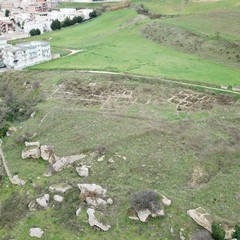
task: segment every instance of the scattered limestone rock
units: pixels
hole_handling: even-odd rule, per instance
[[[184,231],[183,227],[182,229],[181,227],[179,234],[179,236],[180,240],[185,240]]]
[[[49,202],[50,196],[49,194],[44,194],[44,196],[43,196],[47,202]]]
[[[170,206],[172,202],[172,201],[163,195],[162,196],[162,203],[167,206]]]
[[[114,162],[113,158],[111,158],[107,161],[110,163],[114,163]]]
[[[207,230],[211,232],[212,232],[212,228],[211,227],[213,222],[213,218],[212,217],[206,210],[201,207],[198,208],[190,210],[187,211],[187,214],[198,224]]]
[[[21,186],[26,184],[26,181],[22,180],[18,175],[14,175],[12,178],[12,183],[17,185]]]
[[[49,194],[45,194],[44,196],[36,199],[36,201],[38,204],[39,205],[43,208],[47,208],[48,206],[49,198]]]
[[[25,145],[27,147],[35,147],[39,148],[40,147],[40,143],[38,142],[27,142],[26,140]]]
[[[33,113],[31,113],[30,117],[33,118],[35,116],[36,112],[35,110]]]
[[[82,210],[82,208],[80,206],[76,211],[76,216],[78,217],[80,214]]]
[[[89,167],[84,165],[83,166],[77,167],[76,168],[77,173],[78,171],[79,176],[84,177],[90,176],[89,175]]]
[[[91,193],[95,194],[97,196],[101,196],[105,197],[107,190],[98,185],[94,184],[78,184],[78,186],[81,192],[81,194],[86,194],[90,192]]]
[[[228,226],[224,225],[223,228],[225,232],[225,239],[227,240],[232,239],[232,235],[235,231],[235,229],[233,228],[229,228]]]
[[[113,200],[110,198],[107,199],[107,204],[110,205],[114,204],[113,203]]]
[[[53,198],[55,201],[59,202],[63,202],[64,198],[62,196],[58,195],[54,195]]]
[[[91,208],[89,208],[87,209],[88,219],[89,225],[93,227],[94,226],[98,227],[99,228],[104,231],[108,231],[110,227],[109,225],[105,225],[99,222],[95,216],[95,210]]]
[[[96,160],[99,162],[103,161],[105,159],[105,155],[102,156]]]
[[[142,210],[138,212],[137,211],[138,217],[140,220],[140,221],[145,222],[146,222],[146,221],[151,214],[151,211],[147,209],[143,210]]]
[[[31,201],[28,205],[29,210],[32,211],[36,211],[37,209],[37,205],[36,207],[37,204],[35,200],[33,201]]]
[[[9,126],[8,132],[12,133],[17,131],[17,128],[12,126],[10,128]]]
[[[55,184],[50,186],[49,189],[50,192],[59,192],[64,193],[73,187],[71,187],[71,186],[65,183],[58,183],[60,184]]]
[[[21,157],[24,159],[28,158],[32,158],[35,159],[40,158],[41,154],[40,151],[41,150],[37,147],[33,148],[27,148],[22,151]]]
[[[136,216],[129,216],[129,219],[135,220],[139,220],[140,219]]]
[[[42,159],[48,161],[53,153],[53,149],[54,150],[52,146],[46,145],[42,145],[40,148],[41,155]]]
[[[107,204],[107,202],[101,198],[91,197],[87,197],[85,201],[86,201],[88,205],[95,207],[97,207],[101,205],[106,206]]]
[[[43,236],[44,232],[41,228],[30,228],[29,233],[30,237],[34,237],[41,238]]]
[[[61,158],[54,163],[53,164],[53,169],[55,172],[59,172],[63,170],[64,168],[73,163],[80,160],[84,159],[86,156],[85,154],[81,154],[79,155],[75,155],[64,157]]]

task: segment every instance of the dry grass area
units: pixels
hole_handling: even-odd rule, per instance
[[[210,60],[227,65],[233,67],[240,67],[240,52],[239,43],[236,43],[225,40],[220,37],[220,32],[215,32],[215,36],[207,37],[198,35],[192,32],[176,27],[163,24],[159,21],[156,21],[146,25],[142,30],[142,34],[147,38],[152,40],[157,43],[167,46],[186,53],[193,54],[202,58]]]

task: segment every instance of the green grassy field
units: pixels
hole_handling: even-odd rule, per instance
[[[84,50],[83,52],[63,59],[60,59],[34,66],[30,69],[40,70],[45,69],[53,70],[58,69],[80,69],[99,70],[131,73],[145,75],[166,77],[175,79],[209,83],[220,85],[220,84],[239,85],[239,69],[230,68],[223,65],[217,64],[212,61],[207,61],[193,55],[183,53],[177,51],[172,48],[163,46],[155,43],[141,36],[140,31],[144,24],[149,23],[150,19],[139,17],[133,9],[126,9],[107,13],[94,20],[53,33],[48,33],[34,39],[50,39],[51,46],[61,48],[71,48]]]
[[[210,12],[187,16],[164,20],[163,22],[185,29],[196,34],[199,34],[203,36],[214,37],[218,32],[220,37],[229,40],[240,40],[240,36],[239,31],[240,25],[239,21],[236,20],[240,18],[240,9],[232,9],[234,10],[224,11],[223,10]]]
[[[239,191],[238,175],[240,170],[239,159],[240,161],[238,134],[239,128],[239,102],[232,101],[232,104],[224,103],[222,96],[208,92],[204,93],[182,88],[176,85],[167,85],[160,82],[151,82],[143,79],[104,75],[86,74],[73,71],[53,71],[51,72],[36,72],[37,79],[40,83],[40,89],[45,95],[45,101],[37,105],[36,115],[25,122],[14,123],[18,130],[9,137],[4,138],[3,149],[11,171],[27,181],[24,187],[11,186],[5,176],[0,185],[0,202],[8,201],[11,207],[11,193],[14,192],[23,197],[17,208],[8,209],[9,219],[4,213],[0,223],[0,239],[11,238],[21,240],[30,239],[28,235],[29,228],[35,226],[41,227],[45,232],[43,239],[51,240],[76,239],[126,239],[126,237],[133,239],[177,239],[180,228],[184,228],[186,239],[198,226],[185,214],[188,209],[200,206],[211,212],[218,220],[231,226],[240,221],[238,211],[240,205],[235,196]],[[42,160],[21,159],[20,155],[24,145],[16,139],[27,133],[38,135],[30,141],[40,141],[40,143],[54,145],[57,156],[65,156],[84,152],[89,156],[83,161],[92,167],[91,175],[83,180],[78,176],[73,166],[48,178],[43,175],[49,164]],[[108,194],[115,201],[112,206],[103,210],[107,218],[106,220],[112,227],[110,231],[105,233],[94,230],[87,224],[86,205],[80,202],[76,184],[82,182],[99,184],[108,189]],[[165,217],[151,220],[147,223],[133,222],[126,217],[131,193],[145,189],[152,189],[163,193],[173,201],[172,206],[165,209]],[[58,182],[68,182],[74,187],[74,191],[64,195],[66,202],[47,210],[29,212],[23,208],[29,201],[48,192],[48,186]],[[181,94],[182,91],[186,93],[202,94],[219,100],[209,102],[209,108],[204,104],[196,105],[193,110],[177,111],[176,104],[167,101],[171,96]],[[33,83],[36,79],[31,71],[1,75],[1,81],[13,81]],[[109,95],[114,89],[117,96],[125,91],[132,91],[132,100],[113,101],[109,100]],[[100,146],[106,146],[105,159],[102,163],[89,155]],[[95,104],[80,99],[91,99],[92,94],[98,94],[104,97],[104,102]],[[75,218],[75,210],[80,204],[84,209],[79,218]],[[203,174],[195,179],[193,173],[197,167]],[[65,97],[64,91],[72,92],[70,100]],[[95,87],[89,88],[89,83],[96,83]],[[112,157],[115,163],[107,162]],[[174,228],[174,233],[170,233],[170,227]],[[115,153],[125,157],[120,159]],[[20,216],[21,208],[23,212]]]
[[[204,12],[213,11],[220,9],[225,9],[223,10],[240,8],[240,5],[238,0],[233,0],[225,1],[227,0],[214,1],[208,0],[210,1],[186,0],[161,0],[157,1],[153,0],[132,0],[132,2],[137,4],[141,3],[142,4],[148,9],[153,12],[157,13],[166,14],[187,14]]]

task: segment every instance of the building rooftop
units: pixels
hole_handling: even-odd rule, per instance
[[[5,51],[12,52],[13,53],[21,51],[23,51],[23,49],[18,47],[12,46],[10,47],[5,48]]]

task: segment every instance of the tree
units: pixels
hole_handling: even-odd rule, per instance
[[[71,20],[75,23],[73,24],[77,23],[81,23],[83,19],[82,18],[81,16],[76,16]]]
[[[95,10],[89,14],[90,19],[91,18],[93,18],[97,17],[97,14]]]
[[[72,25],[75,23],[68,17],[66,18],[65,19],[62,23],[62,27],[67,27]]]
[[[62,25],[61,27],[61,22],[57,19],[53,21],[50,26],[53,31],[61,29]]]
[[[224,240],[225,236],[225,232],[223,228],[222,228],[220,224],[216,223],[213,223],[212,226],[212,236],[214,240]]]
[[[30,36],[40,35],[41,33],[41,31],[37,28],[38,29],[34,29],[30,30],[29,35],[30,33]]]
[[[5,17],[9,17],[10,13],[10,12],[7,8],[5,11]]]

